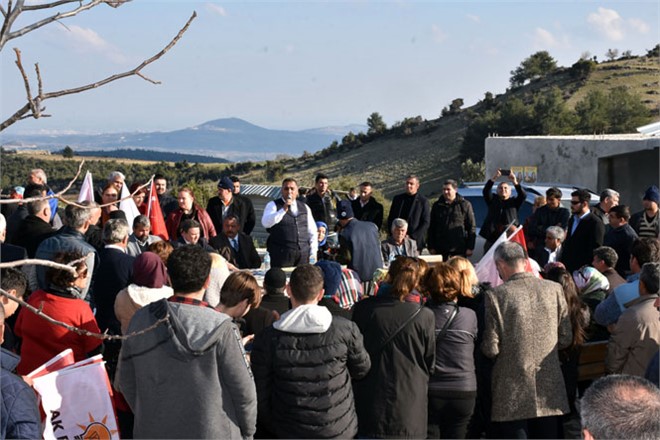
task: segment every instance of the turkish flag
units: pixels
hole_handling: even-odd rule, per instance
[[[163,215],[159,202],[157,193],[155,187],[155,183],[152,181],[149,193],[149,199],[147,213],[151,223],[151,235],[155,235],[166,241],[169,241],[169,237]]]
[[[508,238],[508,240],[518,243],[523,247],[527,256],[525,268],[526,273],[527,272],[533,273],[539,277],[539,271],[532,267],[531,261],[529,255],[524,234],[523,228],[519,226]]]

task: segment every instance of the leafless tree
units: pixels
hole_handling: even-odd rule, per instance
[[[25,0],[1,0],[0,5],[0,12],[4,19],[0,33],[0,53],[4,48],[6,43],[49,24],[69,18],[101,5],[107,5],[116,8],[131,0],[63,0],[36,2],[31,2],[27,5]],[[77,87],[50,92],[44,92],[42,77],[38,63],[35,64],[35,70],[37,93],[33,94],[30,80],[22,63],[20,49],[14,48],[16,64],[22,78],[26,93],[26,104],[0,123],[0,131],[23,119],[30,118],[36,119],[51,116],[44,113],[45,108],[43,104],[46,100],[82,92],[103,86],[114,81],[131,76],[138,76],[143,79],[154,84],[160,84],[141,73],[143,68],[159,59],[176,44],[186,31],[196,16],[194,11],[191,16],[183,27],[167,46],[150,58],[143,61],[135,68],[121,73],[115,74],[95,82]],[[31,12],[49,10],[53,13],[18,29],[13,29],[18,17],[22,15],[27,15]]]

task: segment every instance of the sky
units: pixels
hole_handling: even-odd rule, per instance
[[[586,53],[605,61],[608,48],[643,55],[660,41],[660,2],[654,1],[395,1],[211,1],[207,2],[135,0],[116,9],[103,5],[14,39],[0,53],[0,118],[5,119],[26,103],[23,82],[16,66],[13,48],[19,48],[35,91],[34,62],[39,64],[46,92],[77,87],[131,69],[163,48],[196,10],[198,16],[182,39],[163,57],[143,70],[144,75],[163,83],[157,86],[137,77],[127,78],[94,90],[44,102],[51,117],[19,121],[4,133],[168,131],[194,126],[218,118],[238,117],[265,128],[294,130],[365,123],[371,112],[379,112],[388,126],[409,116],[435,120],[454,98],[463,98],[466,108],[484,97],[485,92],[505,93],[511,73],[527,56],[546,49],[559,65],[568,67]],[[44,15],[32,11],[18,18],[14,30]]]

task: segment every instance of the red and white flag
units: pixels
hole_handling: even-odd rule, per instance
[[[475,268],[477,276],[480,282],[489,282],[493,288],[502,284],[504,282],[500,277],[495,264],[494,255],[495,249],[502,243],[508,241],[514,241],[520,244],[527,254],[526,242],[524,237],[523,226],[519,226],[513,233],[507,235],[508,228],[501,234],[488,251],[477,264]],[[539,276],[539,272],[530,261],[529,256],[526,261],[525,271]]]
[[[155,187],[155,183],[152,181],[149,193],[149,198],[147,212],[151,225],[151,235],[155,235],[168,242],[169,237],[163,215]]]

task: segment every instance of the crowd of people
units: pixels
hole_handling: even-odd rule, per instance
[[[76,362],[102,352],[112,386],[121,438],[581,438],[570,423],[581,419],[584,438],[660,438],[659,346],[660,342],[660,191],[653,185],[643,194],[643,211],[632,214],[613,189],[603,190],[595,207],[587,190],[572,191],[570,209],[561,206],[562,192],[551,187],[523,225],[527,246],[497,239],[519,226],[519,210],[527,195],[514,174],[499,169],[485,185],[482,194],[489,210],[479,232],[492,256],[501,284],[496,286],[479,279],[471,260],[478,233],[473,209],[454,180],[445,180],[442,193],[432,205],[420,192],[419,177],[408,175],[403,193],[394,197],[387,217],[369,182],[363,182],[346,198],[331,189],[328,175],[317,174],[314,186],[302,196],[295,178],[282,181],[281,196],[265,205],[260,222],[269,233],[263,258],[250,237],[258,220],[251,199],[241,194],[239,178],[221,177],[217,194],[202,208],[190,187],[179,187],[176,198],[168,194],[167,180],[158,174],[153,181],[168,236],[154,235],[148,213],[149,192],[134,182],[130,192],[139,212],[130,225],[118,204],[126,178],[120,171],[112,173],[93,201],[57,206],[43,170],[35,169],[16,193],[29,202],[4,204],[0,222],[1,262],[38,258],[58,264],[2,267],[0,306],[2,337],[2,438],[41,438],[39,410],[28,383],[20,379],[66,348],[71,348]],[[579,379],[580,348],[589,343],[607,343],[606,375],[592,384]],[[84,335],[59,326],[18,305],[9,296],[22,299],[52,319],[97,335]],[[442,262],[427,263],[422,254],[440,255]],[[630,400],[631,389],[641,398]],[[620,404],[609,407],[614,395]]]

